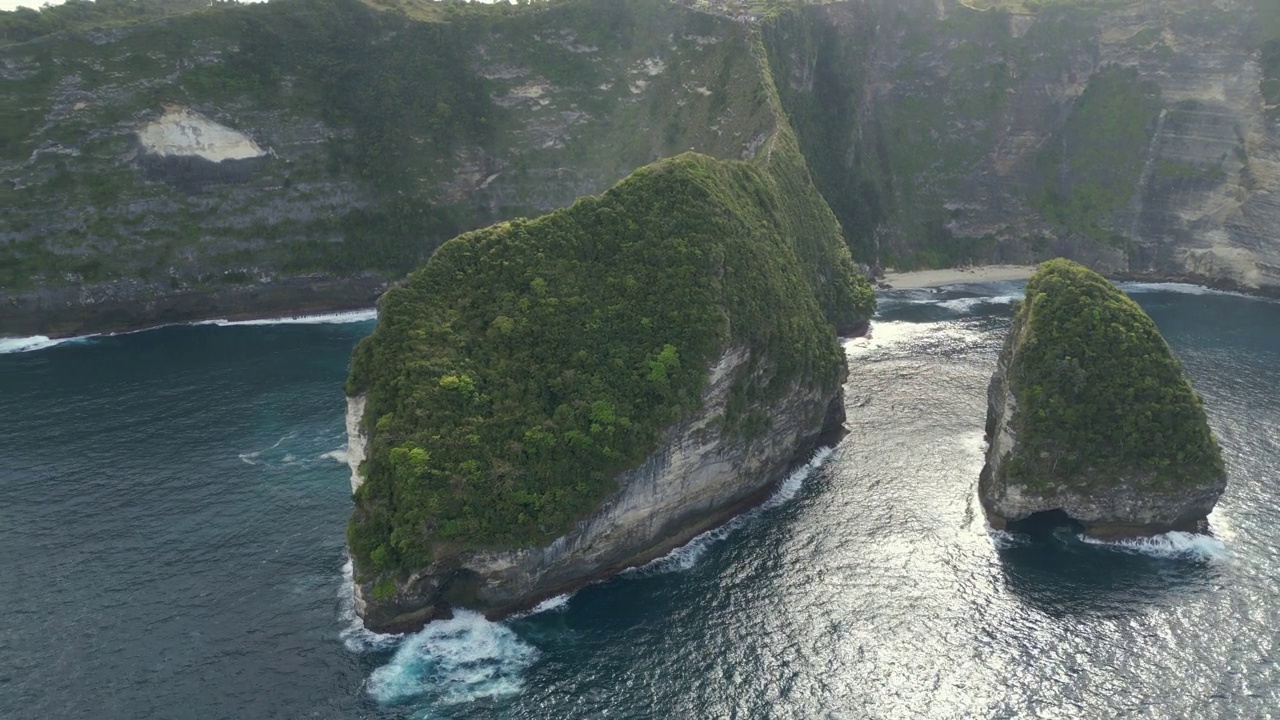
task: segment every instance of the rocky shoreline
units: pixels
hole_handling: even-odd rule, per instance
[[[367,274],[348,278],[317,276],[282,279],[271,283],[228,287],[210,291],[199,290],[165,291],[154,285],[128,282],[108,287],[80,288],[72,287],[13,295],[0,301],[0,337],[44,336],[55,339],[88,335],[135,332],[163,326],[217,320],[239,321],[281,318],[347,312],[370,309],[391,284],[380,275]]]
[[[86,335],[134,332],[168,325],[217,320],[242,321],[356,311],[372,308],[383,292],[393,284],[381,275],[368,274],[347,278],[316,276],[283,279],[269,284],[228,287],[212,291],[190,290],[166,293],[157,286],[129,282],[118,287],[68,288],[13,295],[0,301],[0,337],[44,336],[55,339]],[[998,280],[1025,279],[1031,272],[1018,267],[998,265],[893,274],[885,289],[907,289]],[[1242,285],[1231,280],[1194,275],[1142,273],[1111,273],[1103,275],[1117,282],[1182,283],[1262,298],[1280,299],[1280,287],[1255,287]],[[854,338],[866,332],[865,326],[842,328],[842,333]],[[986,272],[1006,268],[1008,272]]]
[[[654,560],[767,501],[791,472],[809,462],[820,447],[833,447],[844,434],[843,387],[827,398],[813,392],[795,392],[776,407],[773,433],[742,448],[707,425],[728,401],[729,379],[746,354],[730,351],[713,370],[704,405],[704,413],[669,430],[666,443],[640,466],[619,476],[618,489],[591,517],[581,521],[573,531],[546,546],[495,552],[475,550],[441,560],[398,584],[394,599],[372,600],[372,582],[355,583],[355,605],[367,628],[380,632],[413,632],[432,620],[450,618],[453,605],[475,610],[494,620],[527,611],[539,603]],[[363,456],[367,437],[361,430],[362,397],[348,397],[347,423],[353,488],[360,485],[358,457]]]

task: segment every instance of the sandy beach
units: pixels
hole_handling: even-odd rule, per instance
[[[993,265],[978,267],[929,270],[899,273],[886,273],[882,282],[896,289],[905,289],[935,287],[955,284],[1028,279],[1034,273],[1036,265]]]

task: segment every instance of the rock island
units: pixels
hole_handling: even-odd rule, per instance
[[[874,309],[874,294],[853,263],[835,217],[814,188],[788,128],[782,127],[758,159],[746,163],[686,154],[642,168],[605,193],[533,220],[517,220],[465,234],[445,244],[426,265],[380,299],[377,330],[355,350],[347,388],[352,436],[355,510],[347,531],[355,572],[358,611],[372,630],[407,630],[460,606],[498,617],[657,556],[763,499],[791,464],[808,457],[825,434],[841,428],[846,361],[836,333],[860,333]]]
[[[992,526],[1004,529],[1045,513],[1080,524],[1086,533],[1100,537],[1143,536],[1177,529],[1198,530],[1226,487],[1226,475],[1218,443],[1210,430],[1201,400],[1184,375],[1181,365],[1146,312],[1117,288],[1092,270],[1059,258],[1042,264],[1027,285],[1026,298],[1018,307],[990,385],[986,429],[989,445],[979,487],[981,501]]]

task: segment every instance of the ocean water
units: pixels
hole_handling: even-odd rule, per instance
[[[986,385],[1020,285],[996,284],[883,293],[871,338],[849,341],[848,437],[787,478],[767,505],[656,561],[500,624],[467,612],[408,636],[374,636],[353,620],[343,529],[349,506],[340,390],[349,351],[372,327],[367,315],[288,324],[210,324],[69,341],[3,341],[0,354],[0,718],[1276,718],[1280,710],[1280,304],[1179,286],[1127,286],[1159,324],[1200,390],[1227,457],[1231,485],[1211,519],[1212,537],[1174,533],[1144,542],[1098,545],[1061,532],[1035,541],[988,531],[974,494],[982,459]]]

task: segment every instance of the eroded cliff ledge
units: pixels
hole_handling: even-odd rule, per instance
[[[348,387],[353,445],[364,451],[348,538],[355,568],[359,611],[370,629],[406,629],[422,624],[450,605],[499,616],[662,553],[760,500],[793,462],[807,457],[823,433],[839,429],[846,364],[835,330],[861,328],[874,309],[874,294],[853,265],[833,215],[812,186],[788,128],[783,127],[756,162],[720,161],[690,153],[640,169],[609,191],[537,219],[505,223],[453,239],[410,279],[381,298],[378,328],[355,351]]]
[[[1152,320],[1133,301],[1096,273],[1063,259],[1044,263],[1028,283],[1026,299],[1020,304],[991,382],[986,430],[989,446],[979,485],[980,498],[991,525],[1001,529],[1040,513],[1059,511],[1083,526],[1084,532],[1101,537],[1143,536],[1177,529],[1198,530],[1226,487],[1226,475],[1218,443],[1211,432],[1201,402]]]

